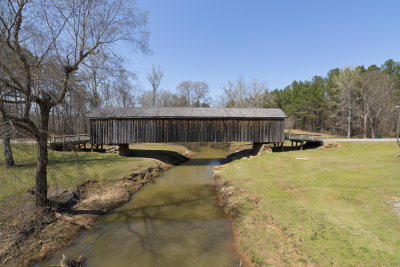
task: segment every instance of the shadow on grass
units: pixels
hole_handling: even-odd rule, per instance
[[[306,142],[303,146],[302,150],[315,149],[321,146],[322,145],[318,142]],[[293,145],[295,146],[284,146],[283,148],[283,152],[292,151],[296,151],[301,150],[301,145],[297,146]],[[277,151],[277,152],[281,152],[282,150],[278,148]]]
[[[156,159],[162,161],[163,163],[175,165],[185,162],[190,159],[177,152],[168,150],[134,149],[130,149],[128,157],[147,158]],[[76,161],[83,162],[110,162],[110,163],[119,161],[125,157],[114,157],[96,158],[92,158],[89,156],[84,156],[84,158],[73,158],[65,160],[66,159],[55,159],[51,160],[51,163],[59,163],[78,162]],[[102,154],[106,154],[106,149],[96,149],[93,151]],[[82,149],[75,152],[79,153],[86,152],[91,152],[91,149]]]
[[[252,149],[244,149],[237,152],[233,153],[229,155],[225,158],[220,160],[220,164],[225,164],[233,161],[241,159],[245,157],[255,156],[256,155],[252,154]],[[280,152],[299,151],[301,148],[301,146],[283,146],[283,148],[281,147],[271,147],[274,154],[275,153]],[[305,150],[311,149],[315,149],[321,146],[319,143],[313,142],[309,142],[304,144],[302,149]]]
[[[76,154],[62,155],[55,155],[49,154],[49,162],[48,166],[51,167],[56,165],[71,164],[75,163],[82,164],[106,164],[110,164],[119,162],[124,160],[125,157],[120,156],[116,156],[112,157],[105,156],[105,150],[100,150],[96,152],[101,154],[83,153],[86,152],[90,152],[90,150],[86,150],[84,151],[76,152]],[[128,157],[143,158],[155,159],[167,164],[178,165],[189,160],[188,158],[179,153],[174,151],[164,150],[156,150],[134,149],[130,149]],[[37,161],[30,161],[24,160],[18,163],[13,167],[7,169],[16,169],[31,168],[37,165]],[[5,168],[4,163],[0,163],[0,168]]]
[[[179,153],[174,151],[164,150],[152,150],[134,149],[130,149],[129,152],[129,156],[132,157],[146,158],[155,159],[162,161],[162,162],[167,164],[176,165],[180,164],[189,160],[190,159],[186,157]]]

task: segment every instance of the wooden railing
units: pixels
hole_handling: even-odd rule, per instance
[[[90,134],[76,134],[78,135],[73,135],[55,136],[51,136],[50,139],[50,143],[82,143],[90,141]]]
[[[305,134],[293,133],[285,133],[285,140],[298,141],[305,141],[318,142],[322,142],[323,140],[323,139],[322,135]]]

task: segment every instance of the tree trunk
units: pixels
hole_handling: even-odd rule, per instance
[[[351,136],[351,110],[350,108],[348,112],[347,125],[348,123],[347,128],[347,138],[350,138]]]
[[[3,152],[5,160],[5,163],[6,167],[11,167],[15,166],[15,161],[14,163],[13,155],[11,147],[11,139],[9,134],[5,134],[3,138],[3,147],[4,151]]]
[[[48,126],[49,122],[50,108],[44,105],[40,107],[41,123],[41,127],[40,132],[36,138],[38,145],[38,156],[36,176],[35,204],[38,206],[44,206],[48,204],[47,195],[48,186],[47,183],[47,176],[48,154],[47,142],[48,136]]]
[[[364,138],[367,138],[367,123],[368,121],[367,116],[364,116],[363,121]]]
[[[47,203],[47,169],[48,161],[47,138],[47,134],[42,133],[40,137],[37,139],[38,143],[38,156],[36,176],[35,204],[38,206],[45,206]]]
[[[153,89],[152,96],[152,107],[155,107],[156,99],[156,90]]]
[[[56,133],[55,118],[55,108],[53,108],[52,111],[52,132],[55,133]]]
[[[370,128],[371,138],[375,138],[376,137],[375,134],[375,122],[373,118],[371,118],[370,121]]]
[[[3,145],[3,153],[5,161],[5,166],[7,167],[11,167],[15,166],[11,145],[11,141],[10,128],[7,124],[6,126],[4,126],[2,131],[1,132],[3,135],[2,141]],[[6,119],[4,115],[5,114],[2,114],[2,118],[0,121],[0,122],[5,123],[6,123]]]
[[[375,131],[375,129],[374,124],[371,128],[371,138],[376,138]]]

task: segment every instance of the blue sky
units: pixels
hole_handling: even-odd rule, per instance
[[[379,66],[389,59],[400,60],[400,16],[400,1],[352,1],[294,0],[290,1],[234,0],[203,0],[199,1],[179,0],[138,0],[139,7],[149,11],[150,48],[154,51],[152,55],[144,56],[139,53],[125,53],[129,59],[127,67],[138,75],[139,82],[144,89],[151,88],[145,77],[152,64],[160,65],[166,73],[159,87],[173,91],[182,80],[204,81],[209,84],[211,96],[215,98],[222,93],[222,87],[229,80],[234,80],[241,76],[249,81],[255,78],[265,82],[269,89],[282,88],[295,80],[310,80],[315,74],[324,76],[331,68],[375,64]]]

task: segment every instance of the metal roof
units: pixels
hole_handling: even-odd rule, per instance
[[[140,118],[214,118],[237,119],[260,119],[267,118],[282,119],[287,118],[286,114],[281,109],[265,108],[202,108],[180,107],[152,108],[112,108],[109,107],[105,108],[96,108],[89,112],[86,117],[90,119],[117,119]]]

